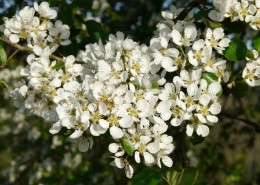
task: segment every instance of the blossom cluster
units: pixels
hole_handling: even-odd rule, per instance
[[[213,20],[219,22],[223,21],[226,18],[230,18],[231,21],[242,21],[248,23],[253,29],[258,30],[260,29],[260,1],[258,0],[241,0],[241,2],[237,0],[214,0],[213,3],[215,9],[210,11],[209,13],[209,17]]]
[[[38,3],[34,3],[34,7],[29,7],[27,6],[20,11],[17,15],[10,19],[5,17],[4,20],[4,27],[2,30],[5,36],[13,43],[17,43],[21,41],[26,41],[28,47],[33,49],[34,53],[38,56],[45,56],[47,57],[57,49],[59,45],[66,45],[70,44],[69,36],[70,36],[69,26],[62,24],[61,20],[51,21],[56,18],[57,12],[49,7],[49,4],[46,2],[42,2],[39,6]]]
[[[247,58],[247,62],[245,68],[243,69],[242,76],[250,86],[260,86],[260,60],[259,53],[255,50],[253,50],[253,58]]]
[[[241,2],[236,0],[214,0],[213,3],[215,9],[210,11],[208,15],[212,20],[219,22],[221,22],[228,18],[233,22],[236,21],[240,21],[248,23],[253,30],[259,30],[260,28],[260,0],[241,0]],[[243,71],[242,77],[244,78],[248,85],[252,86],[252,87],[260,85],[260,70],[259,61],[260,59],[257,51],[253,49],[253,58],[249,59],[250,58],[246,58],[247,63]]]
[[[174,149],[173,138],[169,132],[177,127],[186,132],[187,136],[195,134],[205,137],[209,134],[209,127],[218,122],[218,115],[221,110],[220,98],[222,91],[221,82],[228,82],[230,75],[227,66],[227,61],[223,59],[223,51],[229,46],[230,40],[225,34],[223,28],[201,30],[197,28],[192,17],[182,20],[174,21],[181,10],[172,6],[170,11],[162,11],[163,20],[158,24],[154,37],[150,40],[150,45],[140,44],[124,36],[122,32],[111,35],[106,43],[87,44],[84,51],[80,51],[77,57],[71,55],[64,57],[60,67],[60,61],[51,60],[50,55],[61,45],[69,44],[69,28],[58,20],[54,24],[50,21],[56,17],[57,12],[49,7],[48,3],[44,2],[39,5],[35,3],[33,8],[26,7],[20,11],[18,15],[10,19],[5,18],[4,31],[5,36],[15,43],[26,40],[33,53],[27,57],[28,66],[20,71],[25,80],[20,82],[19,87],[11,92],[15,105],[19,110],[41,115],[44,119],[53,121],[53,125],[49,130],[53,135],[67,129],[69,136],[83,153],[93,147],[96,137],[104,135],[110,135],[112,140],[108,147],[113,156],[111,164],[119,168],[124,168],[128,178],[132,177],[134,171],[132,166],[133,160],[137,163],[143,162],[147,165],[157,164],[160,168],[162,163],[169,168],[174,164],[170,155]],[[243,77],[252,82],[252,78],[259,77],[259,57],[255,55],[256,61],[250,61],[251,65],[247,64]],[[213,81],[206,78],[209,74],[217,77]],[[253,73],[252,77],[248,73]]]

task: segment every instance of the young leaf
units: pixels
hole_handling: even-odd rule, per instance
[[[158,174],[158,172],[148,168],[146,168],[142,170],[137,174],[136,174],[134,178],[133,177],[132,185],[157,185],[161,179],[161,176],[159,172]]]
[[[176,170],[172,170],[167,172],[167,180],[168,184],[173,185],[194,185],[198,177],[198,169],[196,168],[188,168],[186,169]]]
[[[181,171],[173,170],[169,170],[166,175],[166,177],[168,184],[173,185],[177,185],[178,179],[179,179],[181,175]]]
[[[0,87],[7,88],[9,87],[7,83],[1,80],[0,81]]]
[[[198,169],[196,168],[187,168],[189,169],[184,169],[184,171],[180,180],[178,184],[179,185],[194,185],[198,177]]]
[[[0,45],[0,63],[1,65],[5,65],[7,62],[7,57],[4,49],[2,45]]]
[[[74,5],[75,5],[81,8],[90,9],[91,9],[92,5],[92,0],[75,0],[73,1]]]
[[[251,59],[254,59],[254,55],[252,51],[253,50],[248,50],[247,53],[247,57]]]
[[[204,19],[202,19],[204,24],[208,27],[213,29],[221,27],[222,27],[224,26],[220,23],[211,21],[208,19],[202,18]]]
[[[60,69],[64,67],[64,62],[63,61],[60,61],[56,62],[56,64],[51,68],[58,70],[56,69]]]
[[[218,77],[213,73],[208,72],[204,72],[203,74],[202,72],[202,79],[205,79],[207,81],[208,85],[212,83],[213,82],[214,82],[218,81]]]
[[[253,45],[255,49],[259,52],[260,52],[260,34],[259,32],[253,40]]]
[[[232,61],[240,61],[244,59],[245,59],[245,58],[247,54],[247,47],[243,41],[237,38],[233,39],[230,43],[229,48],[228,46],[224,52],[224,56],[228,59]]]
[[[129,138],[125,137],[124,136],[121,140],[121,143],[124,149],[128,154],[132,156],[134,152],[134,146],[132,142],[131,142]]]
[[[201,10],[197,12],[194,16],[194,19],[197,21],[203,19],[207,19],[208,17],[209,12],[213,9],[207,9],[205,10]]]

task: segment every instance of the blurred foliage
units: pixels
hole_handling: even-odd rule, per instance
[[[259,149],[260,136],[251,127],[225,117],[213,127],[212,132],[206,139],[196,136],[192,137],[189,147],[188,156],[191,166],[198,166],[200,170],[193,168],[186,170],[177,168],[171,171],[164,167],[156,170],[146,167],[135,167],[136,171],[132,181],[126,178],[123,171],[107,165],[113,160],[109,156],[106,146],[107,138],[105,137],[96,144],[94,149],[85,153],[80,153],[72,143],[61,136],[52,136],[48,131],[51,125],[35,116],[22,116],[15,113],[16,109],[12,106],[12,100],[8,99],[8,91],[0,87],[0,181],[2,185],[17,184],[40,184],[55,185],[88,184],[111,185],[115,184],[142,185],[169,184],[192,184],[198,177],[197,185],[257,185],[260,181],[260,166]],[[76,55],[80,49],[84,50],[86,44],[108,39],[110,33],[115,34],[118,30],[138,42],[148,44],[156,27],[156,23],[160,18],[161,10],[169,8],[170,4],[184,5],[187,1],[155,0],[133,0],[129,1],[107,0],[49,0],[50,6],[56,6],[58,11],[58,19],[70,26],[72,44],[58,50],[59,56],[72,54]],[[239,74],[237,83],[232,90],[233,98],[229,99],[223,98],[224,111],[231,112],[237,116],[241,115],[251,120],[260,120],[260,108],[259,89],[248,89],[244,82],[239,80]],[[0,16],[11,17],[22,7],[38,1],[12,0],[0,0]],[[232,50],[231,55],[227,49],[225,56],[231,60],[239,60],[246,57],[247,49],[236,37],[229,49]],[[222,26],[208,20],[207,11],[199,11],[195,16],[196,20],[203,18],[204,24],[212,28]],[[25,55],[21,52],[8,62],[8,68],[13,69],[18,64],[25,64]],[[224,27],[237,32],[241,32],[241,23],[233,23],[223,22]],[[8,79],[0,79],[0,86],[14,86],[17,80],[15,76]],[[253,45],[259,52],[259,34],[253,39]],[[207,80],[214,81],[215,77],[208,73],[203,75]],[[12,48],[7,48],[6,52],[8,57],[14,52]],[[132,154],[131,146],[126,146]],[[5,77],[2,70],[0,76]],[[0,64],[4,61],[1,57]],[[181,183],[176,183],[175,178]],[[57,64],[57,68],[62,67]],[[0,23],[3,23],[1,18]]]

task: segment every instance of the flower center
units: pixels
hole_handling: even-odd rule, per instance
[[[146,150],[146,145],[141,144],[138,148],[138,150],[140,153],[144,153]]]

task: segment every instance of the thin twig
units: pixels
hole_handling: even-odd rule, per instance
[[[14,43],[13,44],[10,40],[6,39],[8,38],[0,37],[0,41],[4,42],[9,45],[15,48],[16,48],[21,51],[33,52],[33,49],[29,47],[25,46],[22,46],[18,44]],[[63,58],[57,56],[52,54],[52,55],[49,56],[49,58],[57,61],[63,61]]]
[[[255,128],[256,133],[257,132],[260,132],[260,124],[257,123],[253,121],[242,118],[237,117],[232,115],[227,114],[229,113],[223,112],[220,114],[231,119],[239,120],[240,121]]]
[[[21,50],[17,49],[8,57],[7,61],[8,61],[14,57],[14,56]]]

